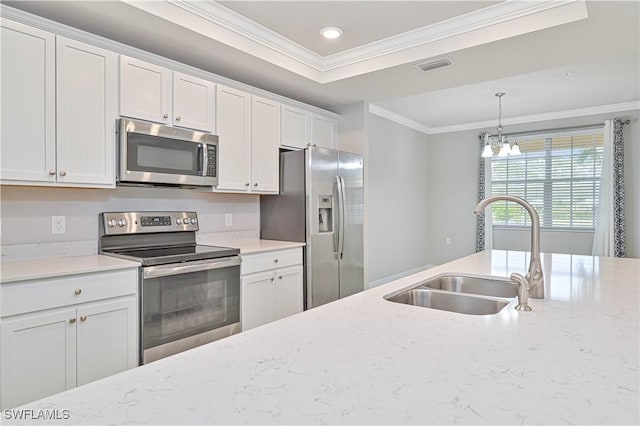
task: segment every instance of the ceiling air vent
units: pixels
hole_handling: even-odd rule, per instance
[[[447,66],[452,64],[452,62],[449,58],[445,57],[425,62],[417,63],[419,64],[414,64],[415,67],[424,72],[443,67]]]

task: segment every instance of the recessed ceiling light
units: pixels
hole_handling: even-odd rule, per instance
[[[334,39],[338,38],[343,34],[343,30],[341,28],[337,27],[324,27],[320,32],[322,36],[328,39]]]

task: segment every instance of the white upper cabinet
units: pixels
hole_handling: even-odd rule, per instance
[[[282,105],[282,114],[281,141],[281,145],[292,147],[305,148],[310,141],[310,129],[309,112],[293,107],[286,105]]]
[[[214,124],[216,99],[216,84],[212,82],[177,72],[152,64],[121,55],[120,64],[120,115],[134,118],[209,132],[215,132]]]
[[[251,159],[250,155],[251,143],[251,94],[217,84],[217,102],[216,113],[217,133],[219,137],[219,144],[218,167],[219,173],[217,190],[246,191],[250,189],[250,165]]]
[[[1,178],[3,184],[34,185],[56,185],[82,187],[115,187],[115,120],[117,116],[117,54],[83,43],[57,36],[18,23],[2,19],[2,164]]]
[[[57,112],[57,183],[76,184],[89,184],[113,186],[115,182],[115,146],[116,142],[115,123],[117,116],[117,54],[112,52],[70,39],[57,36],[56,45],[57,55],[56,72],[57,96],[56,100]]]
[[[315,114],[311,114],[311,139],[310,143],[314,146],[336,149],[336,143],[337,121],[333,119]]]
[[[251,95],[239,90],[219,85],[217,85],[217,104],[216,111],[217,133],[219,137],[219,183],[215,190],[248,193],[278,193],[279,185],[280,108],[280,104],[271,100]]]
[[[173,72],[173,125],[210,132],[214,132],[215,105],[216,95],[216,84],[208,81],[177,72]]]
[[[53,34],[5,19],[0,19],[1,32],[0,36],[1,92],[1,160],[0,175],[3,184],[8,181],[43,182],[56,182],[55,152],[55,38]],[[54,171],[50,176],[49,171]]]
[[[252,100],[251,157],[251,190],[255,192],[274,193],[279,193],[279,148],[281,137],[281,104],[261,97],[253,96]]]
[[[306,110],[286,105],[282,105],[282,137],[281,145],[296,148],[303,148],[307,146],[315,146],[335,149],[336,145],[337,120],[316,114]]]
[[[171,123],[172,91],[172,76],[171,71],[165,68],[122,55],[120,59],[120,115],[150,121],[167,124]]]

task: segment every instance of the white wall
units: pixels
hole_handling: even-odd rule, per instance
[[[368,207],[369,229],[369,282],[380,282],[387,278],[416,269],[424,268],[427,264],[430,237],[427,231],[429,219],[428,214],[428,139],[426,135],[386,119],[373,115],[368,116],[368,144],[369,190]]]
[[[31,244],[43,245],[68,242],[83,242],[97,250],[98,228],[98,213],[106,211],[166,210],[178,210],[197,211],[199,220],[201,233],[225,232],[235,236],[243,235],[259,237],[259,197],[254,195],[243,195],[196,193],[186,189],[142,188],[136,187],[119,187],[115,190],[99,189],[79,189],[11,186],[1,186],[0,190],[2,220],[0,237],[4,258],[13,253],[12,246]],[[53,215],[66,217],[66,235],[51,235],[51,219]],[[224,213],[233,213],[233,226],[225,228]]]
[[[484,131],[492,131],[496,129],[488,128],[429,136],[429,224],[428,233],[432,242],[428,257],[430,263],[439,264],[473,253],[475,249],[476,220],[473,210],[477,202],[477,194],[479,159],[479,148],[478,135]],[[507,127],[506,132],[515,132],[565,127],[599,123],[605,119],[620,116],[630,118],[631,124],[624,128],[625,142],[626,242],[628,257],[640,257],[640,170],[640,132],[638,128],[638,113],[630,114],[614,114],[548,121]],[[551,231],[541,233],[541,247],[543,251],[565,253],[590,254],[593,233],[568,233]],[[530,247],[529,232],[497,229],[494,233],[494,248],[518,250]],[[447,237],[453,238],[451,247],[444,244]]]

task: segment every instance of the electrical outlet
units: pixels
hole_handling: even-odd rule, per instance
[[[452,239],[449,237],[447,237],[445,241],[447,246],[451,246],[452,244]]]
[[[231,227],[233,222],[232,221],[232,215],[231,213],[227,213],[226,215],[225,213],[225,226],[227,227]]]
[[[51,233],[55,235],[65,234],[66,232],[65,216],[52,216],[51,219]]]

